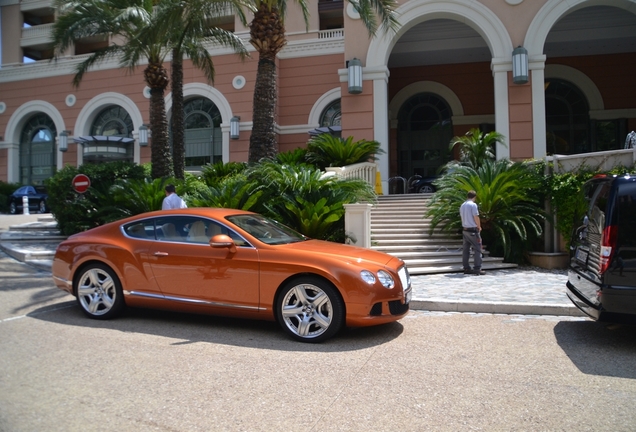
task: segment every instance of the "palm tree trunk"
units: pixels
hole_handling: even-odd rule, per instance
[[[172,157],[170,151],[168,139],[168,127],[164,97],[164,90],[161,88],[151,88],[150,109],[151,144],[152,150],[151,160],[152,164],[151,175],[153,179],[173,177],[172,166]]]
[[[178,49],[173,49],[171,85],[172,91],[172,108],[171,125],[173,154],[174,174],[177,179],[184,179],[185,163],[185,148],[184,125],[184,107],[183,84],[183,61],[182,54]]]
[[[255,163],[264,158],[274,158],[278,151],[278,145],[274,128],[275,111],[277,99],[277,74],[275,61],[267,59],[260,59],[258,65],[253,102],[253,128],[250,138],[249,155],[248,162]]]

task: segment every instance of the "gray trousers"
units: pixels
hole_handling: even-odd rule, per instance
[[[474,269],[481,269],[482,263],[482,244],[480,234],[479,232],[463,231],[463,253],[462,257],[463,267],[466,271],[467,270],[471,269],[469,261],[470,250],[472,247],[474,254]]]

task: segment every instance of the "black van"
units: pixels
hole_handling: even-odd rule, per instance
[[[567,295],[576,306],[593,319],[600,321],[636,323],[636,175],[615,176],[598,175],[584,184],[583,191],[587,212],[578,220],[583,224],[574,230],[570,246],[571,256],[567,286]]]

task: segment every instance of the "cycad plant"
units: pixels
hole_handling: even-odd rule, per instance
[[[455,146],[459,145],[459,163],[470,166],[475,168],[480,166],[485,160],[495,160],[495,146],[497,143],[504,144],[504,136],[498,132],[494,131],[485,134],[477,128],[473,128],[462,137],[457,136],[452,139],[450,143],[451,152]]]
[[[213,184],[209,184],[208,187],[192,197],[192,205],[195,207],[207,207],[230,208],[245,210],[255,210],[264,191],[262,186],[252,181],[248,180],[246,176],[242,174],[236,174],[236,175],[224,178],[217,181]]]
[[[376,197],[370,185],[363,180],[326,177],[320,170],[297,165],[283,165],[272,162],[263,162],[249,170],[249,177],[263,184],[266,191],[262,198],[262,207],[261,212],[283,223],[312,238],[344,241],[344,204],[358,202],[372,202]]]
[[[484,242],[492,252],[501,252],[506,260],[519,260],[526,244],[535,236],[540,236],[542,232],[542,222],[546,218],[539,199],[538,191],[541,187],[541,178],[525,164],[502,159],[497,161],[485,160],[477,167],[457,164],[452,172],[440,178],[437,182],[439,189],[431,200],[426,216],[431,218],[431,232],[440,225],[443,231],[451,233],[459,232],[462,227],[458,209],[466,199],[467,191],[474,190],[477,194],[476,201],[479,207]]]
[[[229,162],[225,163],[221,161],[213,164],[207,164],[202,167],[202,175],[203,179],[208,186],[212,186],[217,184],[224,179],[232,177],[243,172],[247,168],[247,164],[240,162]]]
[[[343,138],[337,137],[326,133],[315,136],[308,142],[306,160],[322,170],[327,167],[336,167],[354,164],[378,159],[376,155],[384,153],[378,141],[361,140],[353,142],[353,137]]]

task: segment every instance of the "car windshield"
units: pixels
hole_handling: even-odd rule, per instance
[[[272,245],[277,245],[301,242],[307,240],[306,237],[283,225],[275,221],[259,215],[236,215],[225,218],[230,222],[247,232],[261,242]]]

